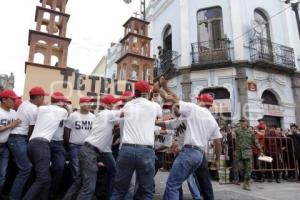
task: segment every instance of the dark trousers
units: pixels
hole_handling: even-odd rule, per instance
[[[65,154],[64,141],[51,141],[50,145],[51,149],[51,162],[52,164],[51,169],[52,179],[51,188],[49,196],[49,199],[54,199],[55,195],[57,195],[60,189],[60,186],[63,175],[65,164]]]
[[[195,174],[195,175],[200,187],[200,192],[203,198],[203,200],[214,200],[214,196],[213,189],[211,182],[211,179],[208,167],[208,165],[205,154],[204,156],[203,154],[203,160],[200,166],[196,169]]]
[[[48,195],[51,183],[51,177],[49,169],[51,153],[50,150],[50,146],[49,142],[42,140],[37,139],[33,139],[29,142],[28,147],[28,155],[31,162],[32,163],[36,178],[35,181],[27,192],[23,199],[24,200],[35,200],[40,199],[38,200],[48,199]]]
[[[2,190],[3,190],[6,179],[7,172],[7,168],[9,160],[9,151],[6,143],[0,143],[0,194],[2,194]]]
[[[69,189],[67,193],[64,198],[64,200],[71,200],[75,199],[80,200],[88,200],[92,199],[94,194],[97,181],[98,165],[98,160],[104,164],[108,170],[108,173],[110,177],[110,189],[113,185],[113,181],[115,174],[116,167],[115,166],[115,161],[111,153],[101,153],[97,152],[93,149],[85,145],[84,144],[80,150],[79,159],[79,173],[75,180],[75,181]],[[112,188],[109,192],[111,193]]]

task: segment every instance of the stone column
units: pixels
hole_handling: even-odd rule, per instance
[[[246,69],[247,69],[246,67],[238,66],[236,70],[237,71],[236,80],[237,84],[238,96],[239,101],[238,101],[240,105],[240,112],[241,116],[243,116],[249,118],[249,114],[248,110],[245,110],[246,106],[248,103],[248,94],[247,81],[248,79]]]
[[[182,100],[187,102],[191,102],[191,84],[192,84],[191,80],[191,76],[190,72],[191,73],[190,69],[185,69],[183,70],[182,71],[182,83],[181,81],[182,89]]]

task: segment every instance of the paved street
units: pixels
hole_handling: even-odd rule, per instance
[[[294,200],[299,199],[300,193],[300,183],[283,182],[280,184],[274,183],[276,182],[270,183],[267,182],[263,183],[252,183],[252,191],[246,191],[242,190],[240,186],[232,185],[233,184],[221,185],[214,181],[215,200]],[[156,189],[155,200],[162,199],[162,195],[165,187],[165,183],[169,172],[159,172],[156,177],[156,183],[157,187]],[[184,200],[192,200],[186,182],[184,185]]]

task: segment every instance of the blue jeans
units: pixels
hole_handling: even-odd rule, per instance
[[[9,151],[6,143],[0,143],[0,194],[1,194],[5,183],[7,172],[7,168],[9,160]]]
[[[51,184],[51,177],[49,168],[50,164],[50,159],[51,155],[50,146],[49,142],[36,139],[33,139],[29,142],[28,147],[28,154],[33,166],[33,168],[35,172],[35,181],[27,192],[23,199],[24,200],[32,200],[36,199],[43,200],[47,200],[49,196],[49,191]]]
[[[51,161],[52,165],[51,169],[52,175],[52,179],[50,197],[48,198],[53,199],[55,195],[56,194],[57,194],[59,190],[64,170],[65,164],[65,154],[66,152],[64,146],[64,141],[51,141],[50,145],[51,151]]]
[[[212,188],[210,173],[208,168],[208,164],[205,156],[203,156],[203,160],[201,164],[197,169],[194,174],[195,174],[198,184],[199,184],[200,192],[204,200],[214,200],[213,186]]]
[[[18,136],[9,136],[8,142],[8,146],[12,154],[14,161],[15,162],[18,169],[18,172],[13,184],[12,188],[10,192],[10,200],[20,200],[22,196],[22,193],[24,189],[24,187],[30,176],[32,168],[32,165],[28,157],[27,150],[28,143],[27,138],[28,137]]]
[[[136,173],[134,172],[131,179],[129,187],[127,193],[124,198],[124,200],[133,200],[134,198],[134,196],[135,194],[138,189],[138,183],[136,181]]]
[[[117,161],[117,171],[114,188],[111,200],[123,200],[128,190],[131,179],[135,170],[136,172],[137,180],[139,184],[139,192],[136,193],[135,196],[137,199],[149,200],[153,200],[153,185],[155,170],[155,154],[153,149],[147,147],[137,146],[136,147],[128,146],[123,145],[119,153]]]
[[[82,145],[70,143],[69,146],[70,161],[70,165],[71,171],[72,182],[74,182],[78,174],[79,166],[79,157],[80,149],[82,146]]]
[[[201,200],[201,195],[199,189],[199,187],[197,181],[194,176],[194,174],[192,174],[188,177],[187,181],[189,189],[193,198],[193,200]]]
[[[98,161],[102,162],[108,170],[110,186],[110,195],[112,191],[114,176],[115,178],[116,166],[115,161],[112,153],[99,153],[88,147],[83,145],[80,151],[79,166],[79,173],[75,181],[70,188],[64,198],[64,200],[71,200],[75,199],[80,200],[87,200],[92,199],[95,189],[97,180],[98,166]]]
[[[180,196],[180,192],[179,192],[183,182],[201,165],[203,157],[203,153],[201,151],[191,148],[183,148],[175,160],[173,164],[168,178],[164,195],[164,200],[179,200]]]

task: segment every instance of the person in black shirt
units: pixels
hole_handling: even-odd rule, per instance
[[[296,124],[292,124],[290,125],[291,133],[291,134],[287,136],[290,137],[293,143],[294,147],[294,152],[296,160],[298,164],[298,173],[299,175],[300,169],[300,134],[298,130],[298,126]],[[299,180],[299,176],[297,178],[297,180]]]

